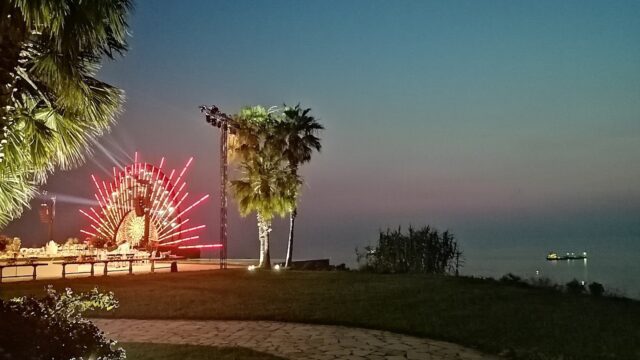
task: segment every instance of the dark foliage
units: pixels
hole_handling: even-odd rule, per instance
[[[586,290],[585,286],[580,283],[577,279],[573,279],[572,281],[568,282],[565,286],[567,292],[573,294],[582,294],[586,292]]]
[[[112,294],[106,294],[100,293],[95,289],[87,293],[74,294],[69,288],[62,292],[58,292],[48,287],[46,297],[38,298],[30,296],[17,298],[6,301],[0,300],[0,359],[60,360],[75,359],[97,359],[108,360],[125,359],[124,350],[115,347],[115,342],[106,339],[101,331],[94,325],[82,317],[82,313],[88,310],[104,309],[109,310],[118,306]]]
[[[0,233],[0,252],[2,252],[6,250],[8,244],[9,245],[12,241],[12,239],[4,235],[1,235]]]
[[[364,253],[356,252],[359,263],[363,263],[362,270],[383,273],[421,273],[442,274],[453,271],[457,274],[460,263],[461,252],[453,234],[447,231],[441,232],[428,226],[416,230],[410,227],[407,233],[403,233],[400,228],[392,231],[388,229],[384,232],[380,232],[378,243],[375,247],[367,246]]]
[[[594,296],[599,296],[597,297],[603,296],[603,295],[605,291],[604,287],[602,284],[595,282],[593,282],[588,286],[590,294]]]
[[[524,287],[528,287],[530,286],[528,282],[527,282],[519,276],[516,275],[511,273],[508,273],[500,278],[499,281],[506,284],[515,285]]]

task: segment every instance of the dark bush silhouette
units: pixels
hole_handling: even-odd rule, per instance
[[[428,226],[417,230],[410,227],[407,233],[403,233],[400,228],[392,231],[389,229],[379,234],[378,244],[374,247],[368,246],[363,253],[356,252],[362,270],[383,273],[423,273],[442,274],[448,272],[458,272],[462,253],[460,250],[453,234],[447,231],[441,232]]]
[[[605,291],[604,286],[601,284],[596,282],[592,282],[588,287],[591,295],[599,297],[603,296],[603,295]]]
[[[6,301],[0,299],[0,359],[60,360],[75,359],[89,359],[118,360],[125,359],[124,350],[114,347],[115,343],[105,338],[102,332],[90,322],[82,318],[82,313],[88,310],[113,308],[118,305],[112,294],[99,293],[96,289],[88,293],[75,294],[69,289],[59,293],[49,287],[44,298],[22,297]]]
[[[500,278],[499,281],[502,283],[520,286],[528,287],[529,285],[526,281],[519,276],[516,275],[511,273],[508,273]]]
[[[572,281],[568,282],[565,286],[566,289],[568,293],[575,294],[582,294],[586,292],[585,286],[580,283],[577,279],[573,279]]]

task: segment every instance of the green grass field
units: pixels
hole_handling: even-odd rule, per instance
[[[86,290],[95,286],[115,293],[121,304],[120,308],[112,312],[92,315],[114,318],[205,319],[269,320],[346,325],[386,330],[450,341],[496,354],[508,353],[524,359],[640,359],[640,302],[635,301],[562,294],[542,289],[523,288],[480,279],[417,275],[380,275],[352,272],[249,272],[245,270],[227,270],[126,276],[4,284],[0,287],[4,298],[30,293],[39,294],[48,282],[58,288],[71,287],[76,290]]]
[[[127,358],[134,360],[260,360],[282,360],[283,358],[264,353],[259,352],[244,348],[234,347],[215,347],[191,345],[160,344],[150,343],[122,343],[121,346],[126,350]]]

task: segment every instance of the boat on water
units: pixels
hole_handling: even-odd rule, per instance
[[[581,254],[571,253],[567,253],[564,255],[558,255],[557,253],[553,252],[549,252],[549,253],[546,258],[546,259],[550,261],[563,260],[578,260],[587,259],[587,252],[582,252]]]

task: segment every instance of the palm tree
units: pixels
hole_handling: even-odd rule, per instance
[[[36,192],[38,186],[46,181],[47,174],[58,168],[65,170],[81,164],[92,140],[106,132],[114,121],[124,100],[122,91],[94,78],[103,57],[111,58],[126,51],[127,17],[132,7],[131,0],[28,0],[4,0],[0,6],[0,185],[0,227],[19,215]]]
[[[280,127],[280,133],[283,140],[284,149],[283,154],[287,160],[289,173],[293,178],[300,179],[298,172],[300,165],[310,161],[314,150],[319,152],[321,148],[320,138],[316,135],[325,128],[313,117],[309,115],[311,108],[302,109],[299,104],[294,107],[285,107],[283,112],[284,118]],[[289,210],[290,216],[290,223],[287,252],[286,256],[285,267],[290,267],[292,260],[295,220],[297,216],[297,199],[299,195],[299,187],[297,184],[290,189],[293,200],[292,206]]]
[[[258,234],[260,250],[259,268],[271,269],[270,254],[270,233],[272,229],[272,219],[277,215],[284,216],[291,207],[295,200],[292,196],[291,188],[300,184],[297,177],[292,175],[287,166],[281,149],[276,142],[279,119],[261,106],[244,109],[234,120],[235,135],[230,149],[240,160],[241,178],[230,182],[242,217],[256,211],[258,226]]]

